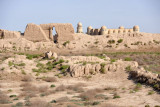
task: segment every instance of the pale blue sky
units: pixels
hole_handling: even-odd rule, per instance
[[[76,32],[76,28],[78,21],[82,22],[84,31],[86,32],[87,26],[91,25],[92,27],[97,28],[98,28],[104,25],[108,28],[117,28],[121,25],[122,25],[126,28],[131,28],[135,25],[139,25],[140,27],[140,32],[160,33],[160,0],[0,0],[0,29],[4,29],[11,30],[20,31],[24,32],[27,23],[43,24],[44,23],[72,23]]]

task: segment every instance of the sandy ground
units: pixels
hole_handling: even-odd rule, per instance
[[[27,100],[24,98],[28,96],[27,95],[21,96],[21,92],[22,93],[26,91],[23,91],[24,86],[20,86],[24,83],[29,83],[36,87],[42,87],[42,91],[34,91],[34,88],[31,88],[31,85],[29,85],[29,90],[35,94],[35,96],[28,99],[32,102],[37,101],[39,104],[42,100],[43,101],[48,104],[49,102],[51,106],[62,107],[74,107],[85,106],[85,103],[87,107],[93,106],[98,107],[145,107],[145,105],[150,105],[150,107],[153,107],[157,105],[160,105],[160,96],[158,92],[154,91],[151,87],[143,85],[135,91],[135,87],[137,87],[137,83],[134,83],[134,81],[128,79],[128,74],[125,70],[121,70],[114,72],[108,72],[105,74],[100,74],[93,75],[90,77],[87,76],[75,78],[69,76],[69,75],[59,78],[55,75],[58,71],[57,72],[53,72],[43,73],[38,76],[34,76],[36,75],[36,73],[31,71],[27,71],[30,66],[31,69],[31,66],[27,65],[27,61],[26,63],[26,67],[24,67],[24,71],[26,72],[26,75],[21,73],[22,72],[15,72],[13,71],[8,73],[1,69],[0,80],[0,91],[8,96],[15,95],[17,96],[13,97],[9,97],[9,101],[13,102],[12,103],[6,104],[0,104],[0,107],[10,107],[10,105],[14,105],[18,103],[18,102],[22,102],[24,106],[25,105]],[[4,62],[2,60],[8,59],[6,58],[15,56],[15,54],[6,55],[2,54],[1,55],[1,61],[0,67],[3,63]],[[52,77],[56,78],[57,81],[50,82],[44,81],[43,77]],[[23,81],[22,82],[23,78],[27,75],[31,76],[27,78],[33,77],[32,80],[27,80]],[[82,100],[82,98],[84,98],[79,96],[84,93],[85,93],[86,97],[90,97],[89,98],[88,100]],[[53,99],[57,102],[55,103],[50,103]],[[70,85],[75,86],[74,88],[68,88]],[[50,86],[54,84],[56,86],[52,88]],[[98,95],[102,97],[99,98],[94,97]],[[35,107],[46,107],[44,106],[32,106]],[[82,91],[78,92],[80,91],[75,91],[75,89],[78,89]],[[30,60],[34,62],[35,59]],[[96,91],[96,89],[98,89],[101,91]],[[99,102],[96,104],[92,102],[94,102]],[[6,57],[5,59],[2,58]],[[14,99],[17,98],[17,100]]]

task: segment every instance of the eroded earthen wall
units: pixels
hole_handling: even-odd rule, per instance
[[[24,33],[24,37],[28,40],[35,42],[40,42],[41,41],[45,42],[50,41],[43,30],[40,26],[32,23],[31,23],[27,25]]]
[[[5,30],[0,29],[0,39],[8,39],[19,38],[21,36],[20,32],[15,31],[11,31]]]
[[[74,34],[73,36],[74,32],[74,29],[72,25],[73,24],[67,24],[69,23],[65,24],[55,23],[52,23],[48,24],[40,24],[41,28],[45,31],[45,33],[49,39],[52,35],[53,37],[52,32],[51,28],[52,30],[54,26],[57,34],[56,36],[58,36],[53,38],[57,39],[53,41],[61,42],[74,40]],[[49,32],[51,33],[48,33]]]

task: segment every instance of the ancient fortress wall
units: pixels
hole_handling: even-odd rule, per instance
[[[41,28],[45,31],[46,34],[49,39],[53,40],[52,36],[53,38],[52,32],[53,34],[53,28],[54,26],[57,34],[55,35],[54,35],[57,40],[55,41],[60,42],[69,40],[73,40],[74,38],[74,34],[73,36],[74,32],[74,29],[72,25],[72,24],[67,23],[65,24],[55,23],[52,23],[48,24],[40,24]]]
[[[117,29],[107,29],[107,27],[105,26],[103,26],[99,29],[93,29],[90,25],[87,29],[87,34],[90,35],[99,35],[112,34],[118,34],[127,33],[131,33],[135,32],[138,33],[139,31],[139,26],[134,26],[133,28],[127,29],[126,29],[122,26],[121,26]]]
[[[91,27],[93,26],[89,26],[87,29],[87,34],[90,35],[100,35],[111,34],[115,34],[130,33],[134,33],[134,32],[138,33],[139,31],[139,26],[135,26],[132,28],[126,29],[122,26],[121,26],[117,29],[109,29],[105,26],[101,26],[103,27],[96,29],[98,28],[95,29]],[[83,29],[82,24],[80,21],[77,25],[77,33],[83,33]]]
[[[65,24],[55,23],[50,23],[48,24],[42,24],[38,25],[34,24],[28,24],[26,27],[26,29],[24,33],[24,37],[29,40],[32,41],[36,42],[41,41],[48,42],[46,41],[51,41],[62,42],[70,40],[73,40],[74,38],[74,29],[72,25],[73,24],[67,24],[69,23]],[[54,26],[57,34],[55,35],[53,35],[53,28]]]
[[[47,42],[52,41],[61,43],[63,42],[70,41],[74,40],[75,36],[74,28],[73,28],[72,24],[68,23],[55,23],[43,24],[37,25],[32,23],[28,23],[30,24],[27,24],[24,34],[24,38],[25,38],[30,41],[37,42]],[[126,29],[122,26],[121,26],[117,29],[109,29],[105,26],[100,27],[102,28],[95,29],[90,26],[87,29],[87,34],[90,35],[98,35],[115,34],[122,34],[126,33],[127,34],[134,33],[138,33],[139,31],[139,26],[134,26],[133,28],[127,29]],[[21,37],[21,33],[20,32],[4,30],[0,29],[0,37],[1,39],[12,38],[17,38]],[[83,33],[83,29],[82,24],[80,21],[77,25],[77,33]],[[53,33],[53,28],[55,28],[56,33],[54,36]]]
[[[0,29],[0,39],[6,39],[19,38],[21,36],[20,32],[15,31],[11,31],[5,30]]]

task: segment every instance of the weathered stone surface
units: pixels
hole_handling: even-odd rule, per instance
[[[54,52],[53,54],[51,51],[45,53],[45,58],[49,58],[49,59],[53,57],[56,59],[58,56],[57,57],[57,53]]]
[[[31,41],[38,42],[42,41],[45,42],[50,41],[47,37],[46,35],[40,26],[32,23],[31,23],[27,25],[24,33],[24,37],[29,40]]]
[[[54,23],[50,23],[48,24],[40,24],[41,28],[45,31],[45,33],[49,39],[51,36],[52,35],[48,32],[52,32],[53,27],[55,27],[56,33],[57,33],[55,38],[57,39],[53,41],[62,42],[74,40],[74,29],[72,25],[73,24],[65,23],[67,24]]]
[[[12,31],[4,30],[0,29],[0,39],[8,39],[19,38],[21,36],[20,32]]]
[[[144,83],[149,85],[158,90],[160,90],[160,79],[158,75],[159,74],[155,74],[151,72],[143,70],[144,69],[136,69],[138,70],[133,70],[129,72],[130,76],[130,78],[134,79],[136,82]]]
[[[54,58],[57,58],[58,57],[57,53],[54,52],[53,55]]]

